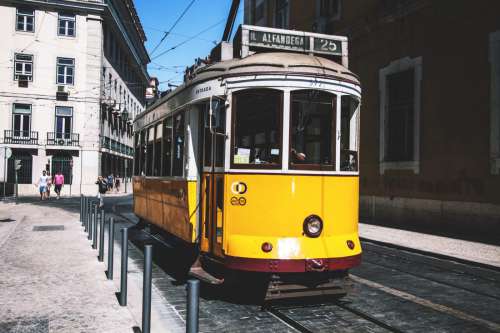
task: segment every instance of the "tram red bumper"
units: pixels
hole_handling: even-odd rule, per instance
[[[361,254],[358,255],[340,258],[327,258],[305,259],[261,259],[225,256],[225,262],[226,268],[234,270],[261,272],[297,273],[308,272],[320,272],[342,270],[349,269],[359,265],[361,262]]]

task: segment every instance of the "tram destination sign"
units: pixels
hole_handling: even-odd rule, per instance
[[[283,49],[300,51],[304,52],[310,49],[309,38],[303,35],[287,34],[283,33],[269,32],[249,30],[249,42],[250,46]]]
[[[247,40],[248,46],[251,47],[275,49],[312,53],[319,53],[337,56],[341,56],[343,54],[342,49],[342,38],[326,35],[288,30],[266,28],[251,26],[243,26],[243,29],[248,31]]]

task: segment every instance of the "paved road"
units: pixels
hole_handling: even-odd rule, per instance
[[[363,264],[350,272],[354,283],[354,291],[340,301],[321,299],[281,303],[273,309],[296,324],[287,323],[274,313],[262,310],[261,306],[240,297],[242,290],[227,290],[216,287],[203,286],[200,308],[200,331],[205,332],[424,332],[500,332],[500,271],[478,267],[418,254],[375,244],[364,242]],[[129,251],[134,267],[143,268],[142,245],[146,242],[154,244],[154,260],[153,283],[156,292],[160,294],[165,303],[154,305],[167,308],[162,314],[175,324],[172,332],[181,332],[184,324],[186,312],[185,300],[186,296],[185,286],[186,256],[179,250],[166,246],[158,235],[153,239],[141,230],[133,230],[130,235],[134,242]],[[109,199],[108,204],[119,204],[118,211],[126,216],[130,213],[131,201],[129,197]]]

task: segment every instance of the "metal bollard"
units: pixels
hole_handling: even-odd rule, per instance
[[[80,195],[80,210],[79,221],[81,222],[83,218],[83,195]]]
[[[82,227],[83,225],[85,232],[86,230],[86,224],[88,212],[88,198],[86,197],[84,197],[84,215],[82,223]]]
[[[93,233],[92,238],[92,247],[93,249],[97,249],[97,245],[98,229],[99,211],[99,206],[96,202],[96,204],[94,208],[94,217],[92,229]]]
[[[128,228],[121,228],[122,236],[121,242],[122,240],[121,259],[121,274],[120,278],[121,280],[120,284],[119,303],[122,307],[127,305],[127,283],[128,261]]]
[[[199,298],[199,294],[200,284],[199,280],[190,279],[187,283],[187,309],[186,332],[189,333],[197,333],[198,331]]]
[[[91,240],[92,238],[92,229],[94,216],[93,201],[91,201],[89,211],[89,217],[87,229],[88,233],[88,240]]]
[[[153,250],[152,245],[145,245],[144,252],[144,263],[143,286],[143,296],[142,329],[142,333],[150,333],[151,325],[151,303],[152,281],[152,256]]]
[[[108,268],[106,273],[108,280],[112,280],[113,278],[113,266],[114,246],[114,219],[110,217],[109,221],[108,238]]]
[[[104,231],[105,217],[105,213],[104,209],[101,209],[100,219],[99,224],[99,244],[98,242],[99,250],[98,259],[99,263],[104,261]]]

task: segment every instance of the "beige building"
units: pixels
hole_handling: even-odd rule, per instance
[[[359,75],[363,88],[360,171],[361,175],[361,218],[377,223],[438,232],[444,230],[462,236],[498,242],[498,232],[500,228],[500,22],[499,18],[500,2],[493,0],[481,1],[473,4],[466,0],[452,1],[410,0],[398,1],[365,0],[245,0],[245,23],[342,35],[349,37],[350,69]]]
[[[71,184],[71,194],[92,194],[96,192],[95,181],[98,175],[113,173],[124,177],[126,172],[131,176],[133,149],[131,120],[145,108],[145,88],[149,79],[146,69],[149,58],[144,46],[146,38],[132,0],[72,1],[12,1],[0,2],[0,26],[2,45],[0,49],[0,105],[0,149],[5,153],[7,146],[12,153],[12,158],[0,160],[0,193],[5,182],[6,194],[13,193],[15,179],[14,160],[21,160],[21,168],[18,172],[19,195],[37,195],[34,185],[44,169],[53,174],[59,170],[63,172],[67,184]],[[69,194],[70,189],[67,185],[64,194]]]

